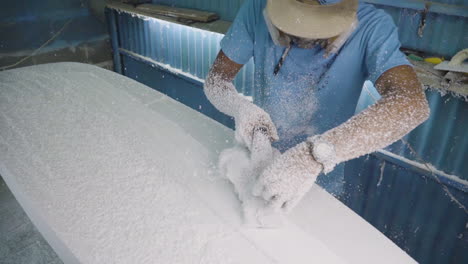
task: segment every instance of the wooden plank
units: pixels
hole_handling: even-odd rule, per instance
[[[191,9],[173,7],[161,5],[147,4],[143,4],[136,7],[136,9],[152,14],[173,17],[178,19],[189,20],[200,22],[210,22],[219,19],[219,16],[215,13]]]

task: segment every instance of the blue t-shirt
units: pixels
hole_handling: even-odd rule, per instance
[[[376,81],[382,73],[394,67],[402,65],[410,65],[405,56],[400,50],[397,29],[389,15],[369,4],[360,3],[357,14],[359,25],[338,53],[324,58],[324,50],[318,46],[312,49],[304,49],[293,46],[277,76],[272,73],[285,48],[274,45],[263,16],[266,0],[246,0],[231,27],[221,42],[221,49],[230,59],[239,64],[246,64],[253,56],[255,68],[254,93],[254,103],[269,113],[278,131],[280,140],[273,145],[283,151],[303,141],[309,136],[322,133],[343,123],[353,115],[365,80]],[[335,175],[342,174],[342,165],[335,170]]]

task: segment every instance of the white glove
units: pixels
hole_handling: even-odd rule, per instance
[[[287,151],[275,160],[272,165],[265,169],[258,179],[254,187],[253,192],[254,196],[259,196],[268,201],[271,207],[276,210],[283,210],[287,212],[291,210],[298,203],[311,187],[324,167],[311,156],[310,142],[303,142]]]
[[[258,129],[262,129],[264,134],[268,136],[271,142],[272,141],[278,140],[278,136],[277,131],[268,113],[263,110],[239,94],[232,83],[224,80],[220,77],[210,73],[205,82],[204,92],[209,100],[217,109],[226,114],[234,117],[236,125],[236,138],[240,144],[244,144],[251,150],[254,130]]]
[[[249,102],[249,104],[245,104],[239,108],[237,115],[235,117],[235,135],[237,142],[245,144],[252,151],[253,137],[256,130],[260,130],[269,138],[270,142],[278,140],[278,136],[276,128],[271,119],[268,113],[259,107]]]

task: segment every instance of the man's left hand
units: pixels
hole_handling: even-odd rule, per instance
[[[276,210],[283,210],[288,213],[298,203],[311,187],[322,170],[322,165],[314,160],[310,151],[310,146],[308,142],[303,142],[287,151],[275,160],[272,165],[266,168],[257,181],[252,192],[256,196],[262,197]]]

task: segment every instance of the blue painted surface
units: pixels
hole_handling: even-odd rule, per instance
[[[173,23],[158,19],[152,18],[144,20],[125,12],[118,13],[114,10],[112,15],[116,17],[116,26],[118,29],[118,38],[119,47],[124,49],[149,58],[161,63],[166,64],[171,67],[193,75],[203,80],[208,73],[211,65],[220,49],[219,43],[224,34],[197,29],[187,26]],[[254,96],[253,91],[254,79],[253,68],[253,59],[245,65],[236,78],[234,82],[239,91],[245,95]]]
[[[84,11],[82,0],[44,0],[40,1],[32,0],[17,0],[13,1],[2,1],[0,12],[0,23],[9,22],[36,21],[42,19],[49,19],[52,17],[66,19],[77,15]]]
[[[454,203],[450,199],[438,183],[431,177],[421,175],[413,169],[405,169],[387,159],[373,155],[365,156],[347,163],[345,175],[346,184],[345,191],[342,201],[388,237],[420,263],[468,263],[468,230],[466,226],[468,222],[468,215]],[[468,194],[458,189],[450,188],[451,193],[466,206],[468,206]]]
[[[27,54],[39,47],[49,39],[67,23],[68,19],[64,20],[53,20],[30,22],[23,22],[5,25],[0,27],[0,34],[2,37],[0,40],[0,54],[10,54],[14,55],[19,52],[20,54],[26,52]],[[93,17],[87,16],[74,17],[72,22],[67,27],[57,38],[46,47],[41,50],[41,52],[48,52],[62,48],[75,47],[86,41],[91,41],[100,40],[108,38],[107,31],[105,25]]]
[[[430,118],[426,123],[419,127],[407,137],[407,141],[413,146],[415,151],[426,161],[432,164],[439,169],[453,175],[456,175],[463,179],[468,180],[468,103],[461,99],[448,95],[442,96],[435,92],[427,92],[432,113]],[[393,151],[396,153],[406,157],[413,157],[412,153],[406,148],[393,146]]]
[[[402,163],[385,156],[374,154],[366,158],[356,159],[348,164],[345,176],[347,181],[346,194],[341,198],[345,203],[385,234],[420,263],[468,263],[467,236],[467,214],[448,198],[442,187],[433,180],[433,176],[417,169],[409,163]],[[115,13],[118,32],[113,36],[119,36],[119,47],[117,56],[122,59],[123,74],[159,90],[232,128],[232,120],[218,112],[207,100],[201,88],[201,83],[182,75],[171,73],[167,69],[179,69],[203,79],[219,47],[221,35],[153,19],[146,20],[123,13]],[[443,97],[435,92],[427,92],[432,112],[430,120],[409,135],[408,140],[427,161],[432,163],[440,170],[466,178],[467,166],[462,162],[467,160],[467,103],[458,98],[447,95]],[[467,186],[444,178],[443,182],[454,196],[467,206]],[[236,81],[239,90],[248,93],[250,84],[253,79],[253,65],[244,68],[242,73]],[[397,154],[410,159],[415,159],[409,151],[396,143],[390,149]],[[373,100],[362,95],[360,102],[361,108],[371,104]],[[127,50],[167,65],[152,64],[150,60],[132,55]],[[381,175],[382,162],[386,164]]]
[[[468,47],[468,17],[455,16],[433,13],[428,13],[426,19],[426,24],[421,38],[418,34],[418,29],[421,18],[421,14],[418,10],[381,5],[375,5],[379,8],[383,9],[391,15],[399,29],[399,36],[403,47],[426,52],[427,53],[448,57],[452,56],[464,48]],[[467,2],[464,6],[468,6]]]
[[[429,11],[435,13],[439,14],[443,14],[455,16],[468,17],[468,1],[464,0],[447,0],[431,1],[429,4],[428,1],[416,0],[391,0],[393,1],[385,0],[365,0],[365,2],[386,6],[390,6],[405,9],[412,9],[418,11],[422,11],[428,7]]]
[[[48,52],[63,48],[76,46],[86,41],[93,41],[108,38],[106,26],[100,21],[90,15],[88,8],[84,5],[85,1],[77,0],[47,0],[43,1],[27,0],[22,0],[18,1],[5,1],[0,11],[0,54],[18,56],[29,55],[31,51],[39,47],[48,40],[65,25],[67,21],[72,20],[62,34],[40,52]]]
[[[122,67],[122,63],[121,56],[119,52],[120,44],[120,32],[117,27],[117,20],[118,18],[116,12],[113,11],[109,9],[105,9],[105,13],[108,29],[110,36],[113,59],[114,71],[120,74],[123,74]]]

